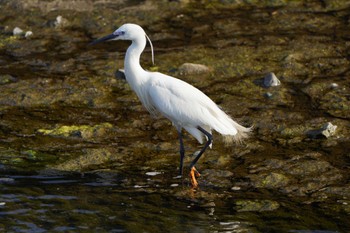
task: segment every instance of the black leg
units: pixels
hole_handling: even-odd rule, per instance
[[[182,136],[181,130],[177,132],[179,133],[178,134],[180,146],[180,165],[179,170],[180,174],[178,175],[182,176],[183,170],[183,163],[185,152]]]
[[[207,148],[212,142],[212,138],[213,139],[211,134],[202,128],[203,127],[197,126],[198,130],[199,130],[206,135],[208,139],[206,143],[202,149],[199,153],[191,163],[190,165],[190,169],[192,169],[201,156]]]

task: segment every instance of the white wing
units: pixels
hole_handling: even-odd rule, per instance
[[[211,99],[198,89],[183,81],[160,73],[151,73],[152,77],[148,86],[148,90],[150,101],[155,108],[166,117],[171,120],[176,127],[183,127],[199,141],[202,143],[202,138],[203,134],[197,129],[199,125],[210,132],[211,128],[214,129],[220,133],[226,135],[233,135],[237,134],[237,129],[232,125],[233,120],[222,111]]]

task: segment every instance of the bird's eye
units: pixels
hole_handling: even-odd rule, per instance
[[[120,36],[125,34],[125,31],[115,31],[113,34],[116,36]]]

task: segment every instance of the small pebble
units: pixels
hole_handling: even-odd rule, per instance
[[[28,39],[33,36],[33,32],[31,31],[27,31],[25,34],[25,38]]]
[[[15,27],[13,30],[13,35],[16,36],[20,36],[24,33],[22,29],[18,27]]]
[[[271,72],[272,73],[267,74],[264,78],[264,79],[263,83],[265,87],[279,86],[281,83],[279,79],[277,78],[275,74]]]
[[[56,17],[56,22],[55,20],[54,24],[56,28],[63,27],[66,25],[67,25],[68,21],[68,20],[60,15]]]
[[[180,185],[178,184],[174,184],[176,183],[172,184],[171,183],[170,187],[178,187]]]
[[[163,173],[161,172],[146,172],[146,175],[151,176],[155,176]]]
[[[337,126],[332,124],[331,122],[328,122],[322,126],[322,128],[314,130],[311,130],[307,132],[307,135],[311,138],[329,138],[329,137],[334,135],[337,128]]]
[[[241,190],[241,187],[237,186],[235,186],[230,189],[233,191],[237,191]]]
[[[273,94],[269,92],[268,92],[263,95],[267,98],[272,98]]]
[[[335,89],[339,87],[340,86],[336,83],[333,83],[329,86],[334,89]]]

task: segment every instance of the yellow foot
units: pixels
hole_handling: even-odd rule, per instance
[[[200,174],[196,169],[195,167],[192,167],[190,172],[190,176],[192,185],[193,188],[197,188],[198,187],[198,183],[196,179],[196,177],[199,177],[200,175]]]

